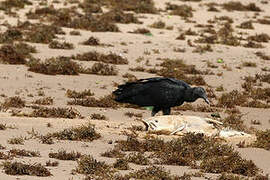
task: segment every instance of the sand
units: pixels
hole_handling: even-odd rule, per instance
[[[230,46],[218,44],[211,45],[213,52],[193,53],[194,47],[189,46],[187,41],[191,40],[195,45],[203,45],[192,41],[200,36],[186,36],[186,40],[176,40],[180,33],[179,29],[186,30],[190,28],[199,33],[201,28],[195,27],[196,24],[208,24],[208,20],[216,17],[227,16],[233,19],[232,25],[236,32],[242,32],[251,35],[266,33],[270,36],[270,25],[257,24],[255,19],[260,19],[270,14],[270,5],[253,0],[248,0],[242,3],[253,2],[264,11],[254,18],[255,11],[227,11],[218,6],[219,12],[208,12],[205,3],[216,2],[212,0],[193,2],[171,1],[167,0],[161,1],[155,0],[155,5],[158,9],[165,10],[166,2],[180,5],[185,3],[194,9],[193,17],[189,19],[197,23],[189,23],[179,16],[169,15],[167,11],[163,11],[159,14],[135,14],[143,24],[117,24],[121,32],[116,33],[108,32],[93,32],[79,29],[81,36],[72,36],[68,33],[74,29],[68,28],[63,28],[67,35],[57,35],[57,39],[74,44],[75,48],[70,50],[50,49],[47,44],[33,43],[27,43],[34,46],[39,51],[32,56],[43,59],[60,56],[69,56],[94,50],[105,54],[111,52],[119,54],[128,59],[129,65],[115,65],[120,72],[115,76],[105,76],[88,74],[70,75],[47,75],[28,71],[28,67],[24,65],[16,65],[0,64],[0,94],[6,95],[0,97],[0,102],[4,102],[6,97],[18,96],[25,100],[27,106],[31,105],[32,101],[43,97],[38,95],[39,91],[45,92],[45,97],[53,97],[54,103],[50,107],[74,107],[85,117],[83,119],[45,118],[36,118],[11,116],[11,110],[18,110],[24,112],[30,112],[32,108],[26,107],[21,109],[11,108],[0,113],[0,123],[15,127],[0,131],[0,144],[7,148],[0,152],[6,152],[14,148],[39,151],[42,157],[17,157],[13,159],[21,162],[40,163],[44,164],[50,159],[59,161],[58,167],[47,167],[53,175],[49,177],[7,175],[2,169],[0,173],[0,179],[18,179],[22,180],[39,179],[84,179],[83,175],[70,173],[76,168],[76,161],[66,161],[49,158],[48,154],[63,149],[67,151],[74,151],[92,155],[98,160],[112,164],[116,159],[101,157],[100,153],[104,152],[114,147],[116,140],[125,139],[123,132],[133,125],[143,125],[140,121],[136,121],[134,117],[130,118],[124,115],[127,112],[142,113],[142,118],[150,117],[151,112],[147,110],[128,108],[120,108],[116,109],[108,108],[75,106],[67,105],[69,98],[65,95],[67,89],[81,91],[88,89],[95,93],[94,97],[98,98],[112,93],[116,88],[113,83],[122,84],[126,79],[121,76],[128,72],[135,75],[138,79],[152,77],[157,75],[144,72],[134,72],[129,69],[139,66],[154,68],[163,61],[159,58],[183,59],[186,64],[195,65],[197,69],[213,71],[214,75],[202,75],[209,87],[219,96],[223,93],[234,90],[245,91],[241,86],[244,76],[254,76],[258,73],[262,74],[270,72],[263,72],[262,68],[270,68],[270,60],[262,60],[253,53],[260,51],[269,53],[270,43],[262,43],[264,48],[260,49]],[[40,143],[39,139],[31,138],[28,132],[33,130],[44,135],[49,132],[56,132],[71,127],[75,127],[88,123],[94,124],[97,131],[101,134],[101,138],[92,142],[55,140],[54,144],[50,145]],[[270,110],[261,108],[237,107],[243,115],[242,119],[247,126],[260,130],[270,129]],[[266,150],[257,148],[236,148],[243,158],[251,160],[262,170],[262,174],[270,174],[270,152]],[[34,3],[16,11],[19,17],[12,17],[0,9],[0,24],[6,21],[15,26],[18,20],[23,21],[27,20],[25,13],[32,9],[37,8],[40,1],[30,1]],[[163,166],[173,174],[180,175],[191,172],[199,172],[189,167],[173,166]],[[99,38],[101,43],[114,45],[112,46],[85,46],[80,43],[86,40],[91,36]],[[173,30],[151,28],[149,25],[161,19],[168,26],[173,26]],[[23,145],[12,145],[7,142],[11,137],[28,137]],[[235,28],[243,21],[253,20],[254,30]],[[209,118],[211,112],[178,111],[183,115],[196,115]],[[147,28],[152,32],[151,36],[127,33],[138,28]],[[108,120],[92,120],[90,114],[99,113],[106,116]],[[52,5],[56,8],[67,7],[63,5],[64,0],[57,3],[48,0],[48,5]],[[244,62],[255,62],[257,67],[246,67],[238,68]],[[91,61],[86,62],[76,61],[86,67],[90,67],[95,63]],[[206,61],[216,64],[217,68],[208,68]],[[225,92],[218,92],[214,90],[221,85],[225,88]],[[198,100],[192,105],[204,105],[204,100]],[[130,163],[132,169],[139,169],[141,166]],[[185,52],[174,52],[175,48],[185,49]],[[205,173],[206,177],[216,177],[219,175]],[[260,121],[259,125],[251,124],[253,120]],[[0,25],[1,32],[6,30],[5,25]],[[263,83],[263,88],[270,87],[269,83]],[[216,63],[219,58],[223,59],[224,63]],[[223,68],[224,65],[231,67],[230,71]],[[135,60],[143,56],[141,63]],[[220,115],[226,116],[224,108]],[[149,60],[150,66],[145,65],[146,60]],[[191,179],[204,179],[196,176]],[[220,4],[227,1],[217,1]],[[215,105],[216,99],[211,99]],[[49,122],[52,127],[46,127]],[[223,73],[219,77],[217,73]]]

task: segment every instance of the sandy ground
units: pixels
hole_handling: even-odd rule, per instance
[[[186,36],[186,40],[175,40],[179,34],[179,29],[186,30],[191,27],[193,31],[199,32],[200,28],[193,27],[197,24],[208,24],[208,20],[215,17],[228,16],[232,18],[234,27],[247,20],[255,20],[253,17],[255,13],[250,11],[235,11],[229,12],[220,8],[220,12],[208,12],[204,2],[217,2],[209,0],[201,2],[163,1],[155,0],[155,6],[160,9],[165,9],[165,3],[170,2],[174,4],[186,4],[192,6],[194,15],[191,19],[197,23],[188,23],[179,16],[169,15],[167,11],[160,14],[136,14],[142,24],[117,24],[122,32],[116,33],[107,32],[105,33],[80,30],[81,36],[72,36],[68,33],[74,29],[63,28],[67,35],[57,35],[58,39],[75,44],[75,48],[71,50],[50,49],[47,44],[29,43],[37,48],[38,52],[32,55],[42,59],[64,55],[68,56],[92,50],[105,53],[114,52],[125,57],[129,60],[129,65],[117,65],[120,74],[113,76],[105,76],[82,74],[76,76],[60,75],[53,76],[30,72],[25,65],[14,65],[0,64],[0,94],[6,95],[6,97],[19,96],[29,105],[34,100],[39,99],[38,92],[43,91],[46,97],[51,97],[55,100],[51,107],[70,107],[67,103],[68,99],[65,94],[67,89],[79,91],[90,89],[95,93],[94,97],[98,98],[109,94],[115,89],[114,82],[123,83],[125,79],[121,76],[128,72],[139,78],[146,78],[156,76],[145,72],[133,72],[129,70],[130,67],[145,66],[145,61],[149,60],[152,67],[162,62],[159,58],[183,59],[185,63],[195,65],[197,69],[203,70],[210,69],[215,74],[223,72],[222,76],[208,75],[203,76],[210,88],[214,90],[222,84],[226,93],[235,90],[242,90],[241,85],[245,76],[253,76],[257,73],[264,73],[261,69],[270,67],[270,61],[261,59],[253,53],[260,51],[269,53],[270,43],[263,43],[264,49],[247,48],[240,46],[212,45],[213,52],[193,53],[194,48],[188,45],[187,41],[195,39],[199,36]],[[44,164],[49,160],[56,160],[48,157],[48,153],[56,152],[60,149],[71,150],[93,155],[98,160],[106,161],[109,165],[115,161],[111,158],[100,157],[101,153],[113,148],[116,140],[125,138],[122,132],[133,125],[143,125],[139,122],[124,115],[125,112],[142,113],[144,119],[150,116],[150,111],[128,108],[113,109],[109,108],[93,108],[78,106],[73,106],[86,118],[82,119],[40,118],[27,118],[10,116],[9,110],[0,114],[0,123],[16,127],[15,129],[7,129],[0,132],[0,144],[7,148],[0,152],[6,152],[13,148],[39,151],[42,157],[15,157],[18,161]],[[36,139],[31,138],[25,141],[24,145],[14,145],[6,143],[8,139],[14,137],[29,137],[28,131],[34,130],[41,134],[58,131],[68,127],[73,127],[90,122],[96,125],[96,130],[101,134],[101,138],[92,142],[68,141],[56,141],[53,145],[42,144]],[[70,173],[76,166],[76,162],[57,160],[60,164],[56,167],[47,167],[54,176],[48,177],[22,176],[13,176],[5,174],[3,169],[0,173],[0,179],[19,179],[23,180],[30,179],[83,179],[83,175]],[[238,107],[243,115],[244,124],[262,130],[270,129],[270,109]],[[270,174],[270,152],[264,149],[252,148],[236,148],[244,158],[252,160],[265,174]],[[21,22],[27,19],[24,14],[30,10],[38,7],[38,1],[33,1],[34,5],[28,6],[17,11],[20,17],[11,17],[0,10],[0,24],[6,21],[15,26],[19,18]],[[253,35],[263,33],[270,35],[270,26],[257,23],[253,23],[255,29],[251,30],[235,28],[235,30]],[[113,47],[87,46],[79,44],[91,36],[98,37],[103,44],[113,44]],[[186,172],[198,172],[190,167],[166,166],[173,174],[182,175]],[[262,18],[270,14],[270,5],[261,3],[257,1],[248,0],[242,3],[254,2],[264,10],[257,15],[257,19]],[[161,20],[165,22],[167,26],[174,26],[172,30],[150,28],[151,23]],[[139,27],[151,30],[152,36],[127,33]],[[109,118],[105,121],[90,119],[91,113],[100,113]],[[182,114],[209,117],[211,113],[183,111]],[[245,61],[257,63],[257,67],[245,67],[237,69]],[[218,66],[218,68],[212,69],[207,67],[206,60]],[[78,62],[89,68],[94,62]],[[185,52],[174,52],[174,48],[185,49]],[[233,70],[228,71],[221,66],[225,64]],[[252,119],[262,123],[258,125],[251,124]],[[205,104],[201,99],[192,104]],[[55,4],[55,8],[64,7],[61,3]],[[141,63],[135,60],[140,57],[145,58]],[[139,166],[131,163],[131,168],[138,169]],[[223,64],[216,63],[219,58],[224,60]],[[210,177],[217,177],[217,174],[205,174]],[[0,30],[4,32],[6,28],[0,25]],[[270,84],[263,83],[263,87],[270,87]],[[0,101],[4,103],[5,97],[0,97]],[[224,93],[215,91],[218,96]],[[47,127],[47,123],[51,123],[52,127]],[[49,0],[47,4],[54,4]],[[29,111],[29,107],[22,110]],[[149,40],[152,43],[144,43]],[[153,52],[159,49],[159,53]],[[227,2],[224,0],[217,3]],[[29,97],[30,93],[34,97]],[[107,143],[112,140],[112,144]]]

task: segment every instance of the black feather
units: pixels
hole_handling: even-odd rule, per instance
[[[129,82],[118,86],[117,90],[113,91],[113,93],[117,102],[135,104],[141,106],[155,106],[153,111],[157,111],[162,110],[170,114],[170,108],[176,106],[183,104],[185,100],[186,101],[191,102],[195,101],[198,97],[192,93],[194,88],[191,88],[186,82],[172,78],[156,77],[153,78],[141,79],[135,82]],[[152,112],[152,115],[156,113],[157,112]]]

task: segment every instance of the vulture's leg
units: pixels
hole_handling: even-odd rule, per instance
[[[151,116],[155,116],[155,114],[157,114],[161,109],[157,107],[154,107],[152,111]]]
[[[164,108],[166,109],[162,109],[163,113],[163,115],[170,115],[171,111],[171,109],[169,108]]]

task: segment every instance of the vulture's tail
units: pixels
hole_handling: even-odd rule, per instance
[[[115,96],[115,101],[120,102],[129,102],[130,98],[137,96],[144,88],[144,86],[139,82],[130,82],[132,83],[128,83],[121,85],[120,85],[117,87],[119,88],[112,92]]]

